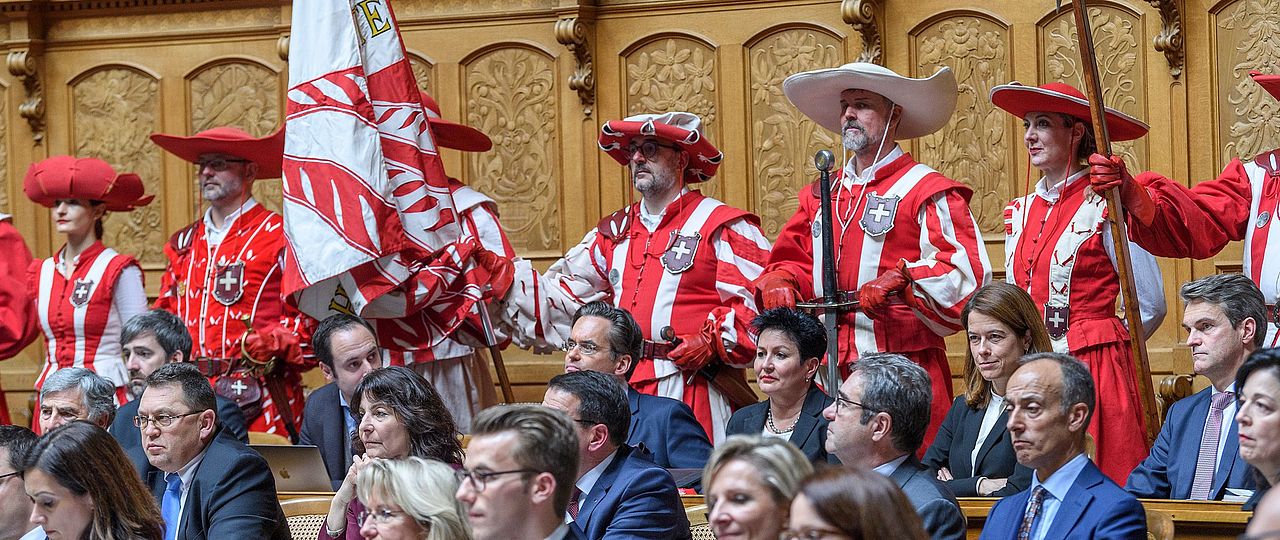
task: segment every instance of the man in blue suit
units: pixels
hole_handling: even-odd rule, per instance
[[[626,445],[647,449],[654,464],[671,469],[702,469],[711,454],[712,446],[705,432],[686,403],[670,398],[642,394],[627,385],[627,395],[631,418]],[[643,333],[631,314],[606,302],[596,301],[584,305],[575,313],[569,339],[566,343],[565,372],[588,370],[612,375],[624,382],[630,378],[643,345]]]
[[[338,489],[347,474],[352,462],[351,438],[357,427],[357,422],[349,407],[355,388],[365,375],[382,366],[381,354],[371,324],[358,317],[345,314],[334,314],[321,321],[312,335],[312,348],[315,352],[321,372],[329,383],[313,391],[306,400],[300,436],[300,444],[318,446],[334,490]]]
[[[579,443],[578,474],[565,518],[589,540],[635,538],[690,539],[689,525],[671,474],[642,456],[638,450],[625,444],[630,414],[622,382],[614,376],[592,371],[580,371],[558,375],[550,380],[543,405],[565,412],[575,422]]]
[[[1056,353],[1039,353],[1024,357],[1007,385],[1006,398],[1010,410],[1007,424],[1019,463],[1034,470],[1031,488],[1000,500],[992,509],[981,534],[981,539],[1145,539],[1147,531],[1144,509],[1137,499],[1101,473],[1085,453],[1086,430],[1095,407],[1095,388],[1087,368],[1072,356]]]
[[[1211,386],[1189,397],[1174,403],[1149,455],[1129,476],[1124,489],[1141,498],[1216,500],[1223,498],[1228,489],[1254,490],[1253,483],[1239,454],[1234,383],[1237,371],[1247,357],[1264,343],[1268,321],[1265,298],[1251,279],[1239,274],[1218,274],[1187,282],[1179,291],[1185,305],[1182,325],[1188,333],[1187,345],[1192,351],[1194,372],[1209,379]]]

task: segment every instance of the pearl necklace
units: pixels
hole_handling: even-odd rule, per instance
[[[782,434],[794,431],[795,425],[798,421],[798,417],[788,429],[781,429],[777,428],[774,422],[774,418],[771,407],[767,412],[766,423],[767,428],[774,434]]]

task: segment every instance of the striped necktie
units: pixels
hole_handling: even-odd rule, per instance
[[[1209,498],[1214,476],[1218,463],[1218,450],[1224,413],[1234,396],[1232,392],[1219,392],[1212,395],[1209,413],[1201,439],[1193,483],[1190,494],[1190,499],[1197,500],[1205,500]]]

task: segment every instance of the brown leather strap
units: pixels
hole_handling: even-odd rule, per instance
[[[235,365],[238,359],[224,358],[196,357],[193,363],[203,375],[210,378],[223,376],[231,372]]]
[[[657,342],[645,339],[642,345],[641,358],[652,360],[669,360],[669,354],[676,346],[665,342]]]

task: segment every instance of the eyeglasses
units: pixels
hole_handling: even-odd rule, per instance
[[[159,415],[154,417],[136,416],[133,419],[134,425],[139,428],[144,429],[152,423],[159,427],[169,427],[178,419],[188,416],[198,414],[205,411],[193,411],[188,413],[177,415]]]
[[[589,356],[593,356],[599,353],[608,351],[609,349],[600,347],[600,346],[593,343],[580,343],[570,339],[565,341],[561,348],[566,354],[572,352],[575,348],[584,355]]]
[[[469,479],[477,493],[485,490],[487,481],[492,478],[497,476],[520,473],[537,473],[538,471],[531,469],[518,469],[503,471],[475,471],[464,469],[459,469],[454,471],[455,476],[460,484]]]
[[[870,412],[878,412],[874,409],[868,408],[863,404],[853,400],[837,395],[836,398],[836,413],[840,412],[841,403],[845,403],[847,407],[858,407]]]
[[[842,537],[847,536],[843,533],[835,530],[815,528],[805,528],[800,530],[790,529],[784,529],[779,536],[779,540],[819,540],[830,537]]]
[[[627,156],[634,156],[638,150],[644,158],[651,159],[657,154],[658,148],[666,148],[674,150],[680,150],[678,146],[663,144],[653,140],[648,140],[638,144],[632,144],[626,147]]]
[[[0,475],[0,483],[2,483],[12,476],[20,475],[23,471],[16,471],[14,472],[8,473]]]
[[[197,165],[197,170],[202,170],[207,167],[217,172],[226,171],[230,163],[250,163],[250,160],[234,158],[209,158],[199,160],[194,163]]]
[[[361,524],[365,523],[366,518],[372,518],[376,524],[386,524],[394,517],[405,514],[403,511],[394,511],[384,508],[376,510],[365,510],[359,513],[357,517],[357,523]]]

